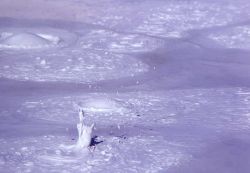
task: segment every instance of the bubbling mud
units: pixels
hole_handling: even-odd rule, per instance
[[[0,31],[0,49],[28,50],[33,49],[45,49],[50,48],[63,47],[70,44],[71,42],[75,40],[75,35],[67,31],[51,28],[38,28],[40,29],[32,28],[1,28]]]

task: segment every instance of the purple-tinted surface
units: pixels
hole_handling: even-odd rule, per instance
[[[250,24],[249,2],[245,0],[236,1],[174,0],[140,0],[134,1],[116,0],[63,0],[59,1],[29,0],[27,4],[17,0],[2,0],[0,4],[0,155],[0,172],[148,172],[191,173],[248,173],[250,169]],[[70,146],[76,144],[77,136],[76,124],[78,120],[78,106],[85,110],[87,124],[96,123],[92,144],[96,146],[95,152],[71,150],[61,146]]]

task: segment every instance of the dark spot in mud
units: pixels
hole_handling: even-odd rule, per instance
[[[99,136],[95,136],[91,139],[91,143],[90,146],[95,146],[105,141],[102,140],[99,140],[98,137]]]

